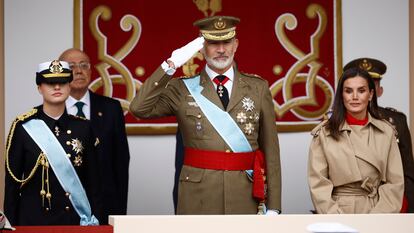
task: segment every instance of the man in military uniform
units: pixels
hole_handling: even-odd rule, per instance
[[[411,138],[406,117],[403,113],[398,111],[393,108],[389,108],[379,107],[380,115],[386,120],[394,126],[397,132],[397,139],[401,156],[404,173],[405,189],[403,205],[401,212],[405,212],[414,213],[414,164],[412,150]],[[382,62],[376,59],[370,58],[358,58],[345,65],[344,70],[354,67],[358,67],[368,71],[375,83],[376,87],[376,92],[378,99],[383,93],[383,88],[381,85],[381,80],[386,70],[386,65]]]
[[[255,75],[240,73],[233,60],[239,42],[236,36],[236,26],[240,20],[230,16],[213,16],[196,21],[194,25],[200,28],[201,37],[197,38],[183,47],[174,51],[170,57],[147,79],[130,105],[131,112],[136,116],[142,118],[152,118],[175,115],[183,138],[185,157],[179,180],[177,214],[278,214],[281,209],[281,185],[279,147],[273,102],[267,81]],[[200,73],[192,77],[171,78],[175,71],[200,50],[208,63]]]
[[[69,84],[73,78],[68,62],[56,61],[41,63],[36,74],[36,82],[39,92],[43,98],[43,104],[34,108],[29,112],[17,117],[12,124],[6,146],[6,169],[4,210],[12,225],[99,225],[98,219],[94,216],[100,216],[101,207],[99,190],[97,163],[97,158],[95,152],[99,140],[93,135],[89,122],[84,119],[67,114],[65,107],[65,102],[70,92]]]

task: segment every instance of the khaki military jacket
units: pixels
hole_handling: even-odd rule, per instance
[[[136,116],[142,118],[154,118],[175,115],[182,133],[184,146],[203,150],[230,151],[229,147],[212,126],[189,93],[183,81],[179,78],[173,78],[165,73],[161,66],[147,79],[130,105],[130,111]],[[273,103],[267,82],[262,78],[243,74],[234,69],[235,73],[231,96],[227,110],[236,123],[238,114],[247,112],[242,102],[245,97],[250,98],[254,104],[254,110],[248,114],[258,113],[258,118],[249,118],[243,123],[237,123],[245,135],[253,150],[261,149],[265,155],[267,174],[267,209],[281,209],[281,185],[279,148]],[[202,169],[184,165],[181,171],[179,189],[177,214],[257,214],[257,202],[252,196],[252,183],[244,171],[229,171]],[[201,94],[222,109],[223,107],[212,82],[204,70],[200,73],[200,85],[204,88]],[[249,121],[253,126],[251,134],[246,133],[246,125]]]
[[[373,118],[369,114],[369,121],[367,125],[359,126],[361,131],[345,122],[340,130],[341,134],[338,141],[334,140],[326,126],[327,121],[323,122],[312,131],[313,139],[310,146],[308,166],[308,179],[312,201],[317,212],[324,214],[347,213],[397,213],[401,209],[404,187],[403,172],[400,155],[393,128],[387,122]],[[360,137],[360,132],[364,132],[364,136]]]

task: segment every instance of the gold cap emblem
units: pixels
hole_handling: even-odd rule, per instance
[[[55,61],[52,61],[49,67],[50,72],[54,74],[57,74],[63,72],[63,67],[59,61],[57,60],[53,60]]]
[[[359,64],[359,68],[363,69],[364,70],[368,71],[372,69],[372,65],[367,59],[363,59],[361,63]]]
[[[217,18],[219,19],[215,21],[214,24],[215,29],[220,30],[224,29],[226,26],[225,20],[224,22],[222,18]]]

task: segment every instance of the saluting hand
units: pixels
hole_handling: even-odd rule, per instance
[[[180,67],[185,63],[196,53],[203,47],[204,42],[204,38],[202,37],[198,37],[184,46],[180,48],[173,51],[170,58],[166,59],[169,66],[169,68],[176,69]]]

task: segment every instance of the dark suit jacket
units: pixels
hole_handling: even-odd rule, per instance
[[[128,183],[129,169],[129,161],[130,157],[125,127],[124,115],[119,101],[113,99],[108,97],[96,94],[90,91],[90,101],[91,105],[90,114],[91,122],[93,130],[100,140],[99,155],[98,161],[100,165],[101,186],[103,191],[103,197],[104,219],[101,220],[101,224],[107,224],[108,220],[108,215],[125,215],[127,211]]]
[[[405,189],[404,193],[407,199],[408,203],[408,213],[414,213],[414,164],[412,151],[411,138],[409,128],[408,128],[406,116],[402,113],[394,109],[390,108],[385,108],[379,107],[380,113],[383,118],[395,126],[397,133],[398,144],[401,156],[404,174]]]

